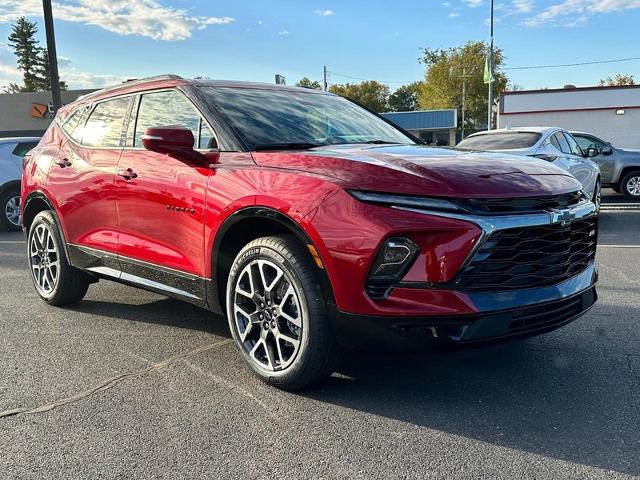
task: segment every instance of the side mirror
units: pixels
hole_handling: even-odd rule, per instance
[[[599,155],[599,153],[600,153],[596,147],[591,146],[587,149],[586,153],[586,157],[589,158],[595,157]]]
[[[603,155],[611,155],[613,152],[612,148],[610,145],[607,145],[603,146],[600,153]]]
[[[154,152],[168,154],[174,154],[187,153],[193,151],[194,137],[191,131],[185,128],[176,126],[169,126],[165,127],[156,127],[148,128],[141,137],[144,148]]]

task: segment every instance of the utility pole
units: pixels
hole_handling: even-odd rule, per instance
[[[494,21],[494,0],[490,0],[490,41],[488,61],[489,71],[488,94],[488,113],[487,130],[492,130],[493,102],[493,65]]]
[[[326,92],[328,88],[327,77],[327,68],[325,64],[323,67],[323,91],[325,91]]]
[[[57,56],[55,42],[54,27],[52,11],[51,0],[43,0],[44,19],[46,35],[47,49],[49,61],[49,72],[52,96],[53,110],[54,116],[62,104],[61,99],[58,70]]]
[[[461,119],[461,140],[464,139],[465,127],[465,114],[466,110],[465,106],[466,92],[466,68],[463,68],[462,83],[462,96]]]

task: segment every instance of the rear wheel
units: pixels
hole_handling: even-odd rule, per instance
[[[32,280],[36,290],[43,300],[53,305],[60,306],[77,302],[85,296],[90,282],[86,274],[70,265],[66,256],[62,239],[53,214],[47,210],[36,215],[29,229],[27,245]]]
[[[16,188],[10,188],[0,195],[0,222],[7,230],[14,231],[18,231],[21,229],[20,210],[20,191]]]
[[[337,354],[337,348],[330,330],[326,306],[307,253],[294,237],[284,235],[256,239],[245,246],[236,257],[229,276],[227,287],[227,313],[231,331],[237,347],[255,374],[264,381],[279,388],[293,390],[306,386],[330,374]]]
[[[627,199],[632,200],[640,200],[640,170],[636,170],[631,172],[624,176],[620,184],[621,191]]]

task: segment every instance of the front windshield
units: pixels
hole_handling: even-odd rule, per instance
[[[497,132],[470,136],[461,141],[457,146],[458,148],[480,150],[503,150],[529,148],[537,143],[541,137],[541,133],[527,132]]]
[[[314,93],[249,88],[211,87],[200,87],[212,103],[231,125],[250,149],[272,145],[305,144],[310,147],[314,146],[356,143],[392,143],[411,144],[415,142],[388,123],[353,103],[339,96]]]

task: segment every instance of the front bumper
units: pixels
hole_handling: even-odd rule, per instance
[[[477,313],[465,315],[431,316],[389,316],[381,317],[344,313],[335,309],[332,313],[334,331],[341,345],[371,350],[419,348],[439,343],[473,344],[540,334],[556,329],[578,318],[594,305],[597,299],[595,285],[597,281],[597,268],[594,263],[581,273],[559,284],[546,287],[503,292],[474,293],[469,295]]]

